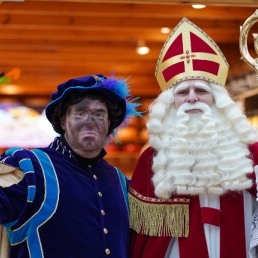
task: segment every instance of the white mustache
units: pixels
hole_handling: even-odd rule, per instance
[[[187,111],[194,109],[198,109],[202,111],[203,113],[210,112],[211,114],[211,108],[206,104],[202,102],[197,102],[191,103],[187,102],[183,104],[178,108],[177,114],[179,115],[186,112]]]

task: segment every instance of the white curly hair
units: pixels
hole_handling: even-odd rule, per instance
[[[243,190],[251,187],[252,181],[245,176],[253,171],[252,162],[249,153],[248,145],[257,141],[257,133],[240,109],[236,102],[233,101],[224,87],[214,84],[208,83],[214,100],[214,105],[210,107],[204,103],[200,102],[189,104],[203,110],[202,113],[188,115],[185,111],[189,103],[182,104],[177,110],[174,107],[174,92],[176,87],[166,90],[159,95],[150,107],[149,118],[147,125],[149,136],[149,143],[157,152],[154,158],[152,167],[154,174],[152,179],[155,189],[155,195],[160,198],[168,199],[173,194],[187,194],[194,195],[203,193],[220,195],[229,190]]]

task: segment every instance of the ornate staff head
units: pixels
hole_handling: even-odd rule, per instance
[[[240,48],[241,58],[243,60],[256,71],[257,75],[256,76],[256,82],[258,86],[258,58],[253,58],[249,53],[247,43],[248,34],[250,29],[258,20],[258,9],[257,9],[254,14],[249,17],[240,28],[240,33],[239,44]],[[258,54],[258,34],[252,34],[254,39],[254,48],[256,53]]]

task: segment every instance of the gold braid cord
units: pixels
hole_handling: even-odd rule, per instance
[[[141,233],[149,236],[178,237],[187,237],[189,233],[189,199],[185,198],[177,198],[166,200],[155,198],[150,198],[142,196],[131,188],[129,194],[130,216],[130,227],[138,233]]]

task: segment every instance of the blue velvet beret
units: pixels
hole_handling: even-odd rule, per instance
[[[132,116],[138,116],[141,114],[135,109],[140,104],[134,103],[128,99],[129,95],[129,88],[125,80],[119,79],[115,79],[114,77],[108,78],[100,74],[95,74],[97,75],[93,75],[77,78],[71,79],[57,86],[57,91],[51,95],[51,102],[47,105],[45,110],[47,119],[52,123],[52,115],[54,110],[58,104],[68,98],[72,94],[78,92],[84,92],[89,91],[93,92],[98,92],[103,95],[113,103],[116,103],[120,108],[122,112],[119,120],[116,124],[114,128],[118,127],[122,122]]]

